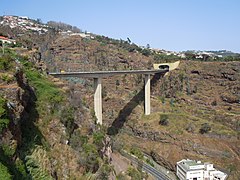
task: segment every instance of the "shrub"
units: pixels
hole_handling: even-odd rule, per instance
[[[170,106],[172,107],[176,106],[173,104],[175,103],[174,99],[171,99],[170,102]]]
[[[0,122],[0,134],[2,132],[4,128],[7,128],[10,121],[8,120],[10,119],[2,119],[1,117]]]
[[[0,57],[0,70],[8,70],[12,68],[13,66],[13,62],[14,62],[13,58],[9,55],[4,55],[6,56]]]
[[[129,169],[128,167],[127,174],[132,178],[130,179],[138,180],[142,180],[142,176],[141,171],[140,173],[137,169],[130,167]]]
[[[93,135],[93,142],[97,147],[98,151],[99,150],[103,147],[104,134],[101,132],[95,132]]]
[[[0,179],[5,180],[11,180],[12,178],[9,172],[8,171],[7,167],[5,166],[0,162]]]
[[[96,178],[99,179],[103,180],[107,180],[110,178],[108,178],[110,174],[111,170],[112,172],[112,167],[110,165],[104,164],[103,164],[99,170],[98,174]]]
[[[141,150],[135,147],[132,147],[130,151],[130,153],[134,155],[140,159],[143,159],[144,156],[143,153],[140,151]]]
[[[78,151],[82,151],[83,145],[87,143],[88,141],[88,137],[83,135],[82,136],[79,130],[75,130],[71,136],[70,141],[70,146],[74,149]]]
[[[151,55],[151,51],[148,49],[144,49],[140,52],[145,56],[147,56],[147,57]]]
[[[121,173],[117,175],[116,178],[118,180],[126,180],[127,178],[127,176],[125,174]]]
[[[146,162],[153,167],[154,167],[154,165],[152,161],[148,159],[146,159]]]
[[[1,146],[5,156],[10,157],[12,157],[14,154],[16,150],[16,146],[15,148],[7,144],[2,144]]]
[[[10,121],[9,120],[7,117],[6,104],[6,100],[0,97],[0,133],[1,133],[3,129],[7,127]]]
[[[49,158],[46,151],[40,146],[36,146],[36,147],[32,153],[32,154],[25,157],[26,167],[26,168],[28,172],[32,178],[33,179],[41,179],[48,180],[52,179],[50,174],[48,170],[48,165],[50,164],[49,159]]]
[[[5,73],[6,74],[2,74],[0,78],[5,82],[10,83],[12,81],[13,81],[14,78],[12,78],[14,77],[10,75]]]
[[[71,106],[70,108],[67,108],[62,111],[60,121],[63,123],[66,128],[66,132],[68,137],[70,137],[74,130],[76,126],[76,124],[74,122],[74,118],[73,113],[74,115],[74,110]]]
[[[86,144],[83,146],[83,150],[85,150],[81,153],[79,161],[80,165],[84,166],[86,168],[86,172],[91,172],[95,173],[98,170],[99,166],[99,161],[98,159],[100,158],[96,148],[93,144]]]
[[[193,133],[195,131],[195,127],[193,123],[189,123],[186,128],[186,131]]]
[[[159,124],[162,125],[167,126],[169,124],[168,115],[164,114],[162,114],[161,113],[160,118]]]
[[[202,134],[207,133],[211,130],[211,126],[207,123],[203,123],[205,124],[202,124],[200,130],[198,131]]]
[[[26,171],[25,166],[23,161],[19,159],[17,159],[15,165],[16,163],[16,166],[17,172],[18,170],[21,175],[23,179],[25,179],[29,176],[28,175]]]

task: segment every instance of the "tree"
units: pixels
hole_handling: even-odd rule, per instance
[[[159,124],[162,125],[167,126],[169,124],[168,115],[166,114],[162,114],[161,113],[160,118]]]
[[[211,127],[208,123],[204,123],[203,125],[202,123],[200,130],[198,131],[202,134],[207,133],[210,131],[211,131]]]
[[[39,18],[37,18],[37,22],[38,24],[42,24],[42,20]]]
[[[148,49],[144,49],[140,52],[145,56],[147,56],[147,57],[151,55],[151,51]]]

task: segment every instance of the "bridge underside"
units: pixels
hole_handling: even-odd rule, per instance
[[[97,123],[100,124],[102,124],[102,78],[94,78],[94,107],[95,115],[97,119]],[[145,115],[149,115],[151,113],[150,100],[150,74],[145,74],[145,108]]]

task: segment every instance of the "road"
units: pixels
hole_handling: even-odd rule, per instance
[[[77,77],[94,78],[105,77],[117,75],[128,74],[163,74],[169,71],[168,69],[154,69],[152,70],[130,70],[112,71],[102,71],[84,72],[50,72],[49,75],[51,75],[55,77]]]
[[[168,176],[164,174],[164,173],[157,170],[155,168],[148,164],[139,160],[135,157],[123,151],[121,151],[121,154],[132,161],[133,164],[137,165],[137,166],[142,168],[142,170],[150,174],[156,178],[158,180],[171,180]]]

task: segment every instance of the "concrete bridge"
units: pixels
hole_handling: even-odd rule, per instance
[[[126,74],[144,74],[145,76],[145,115],[149,115],[150,113],[150,76],[156,74],[165,74],[170,71],[168,70],[172,70],[174,69],[178,66],[179,62],[178,62],[176,67],[176,63],[172,63],[164,64],[163,68],[161,68],[161,64],[159,64],[155,65],[156,69],[150,70],[138,70],[118,71],[103,71],[83,72],[56,72],[48,73],[51,75],[58,78],[65,77],[70,77],[89,78],[93,78],[94,80],[94,107],[95,115],[97,119],[97,123],[102,124],[102,78],[112,76]],[[175,68],[172,68],[173,65]]]

